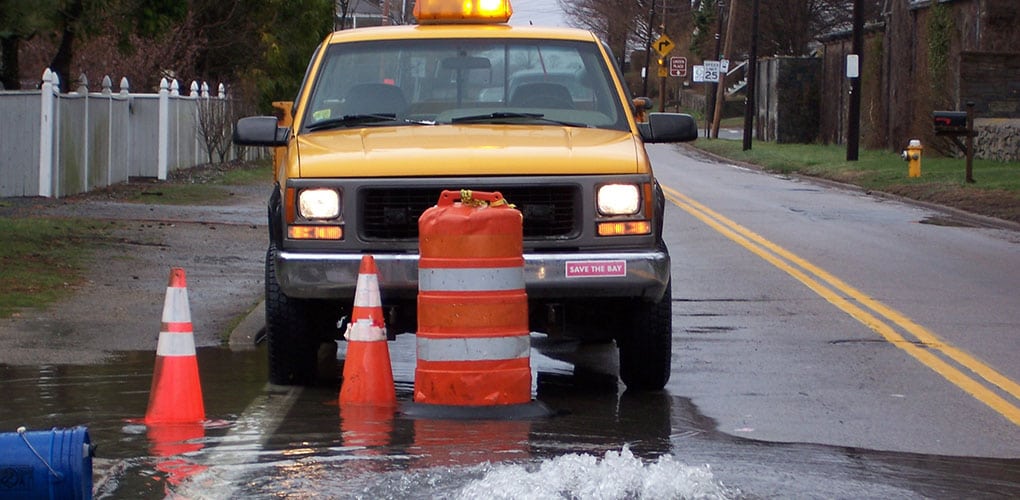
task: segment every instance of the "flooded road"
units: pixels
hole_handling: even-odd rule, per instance
[[[335,498],[832,498],[849,497],[892,498],[1017,497],[1020,493],[1020,460],[932,456],[813,445],[766,443],[723,434],[684,397],[666,392],[635,395],[619,391],[615,376],[582,368],[533,352],[534,395],[554,412],[547,418],[503,421],[415,419],[390,412],[341,410],[337,403],[337,387],[293,388],[266,386],[265,348],[238,352],[207,347],[198,353],[207,418],[206,424],[147,427],[140,423],[148,401],[154,354],[122,352],[113,363],[96,366],[45,366],[36,368],[0,366],[0,390],[4,396],[0,424],[5,433],[23,425],[33,430],[86,425],[97,449],[94,468],[94,493],[97,498],[161,498],[180,495],[192,498],[330,497]],[[398,398],[405,407],[412,394],[414,364],[414,336],[404,335],[390,343]],[[612,352],[596,348],[585,355],[604,356]]]
[[[615,351],[599,345],[573,356],[573,349],[532,336],[533,395],[554,413],[546,418],[511,421],[461,421],[412,418],[403,413],[355,412],[337,406],[338,383],[302,389],[268,386],[265,346],[242,351],[203,346],[198,353],[207,422],[191,426],[143,426],[154,367],[155,325],[165,292],[167,265],[188,267],[197,344],[218,345],[220,326],[249,311],[261,293],[264,202],[254,195],[239,225],[233,212],[202,208],[199,223],[165,214],[167,208],[142,207],[135,218],[154,217],[171,223],[143,221],[125,226],[133,235],[107,250],[109,257],[73,299],[35,322],[21,317],[0,334],[0,377],[0,433],[87,425],[95,451],[93,491],[98,498],[817,498],[1020,498],[1020,434],[1009,416],[1018,403],[1020,308],[1017,304],[1018,240],[1014,233],[927,224],[932,212],[693,159],[673,150],[653,147],[659,176],[670,194],[665,230],[674,264],[673,373],[666,392],[636,395],[624,392],[613,372]],[[415,358],[413,335],[401,335],[390,347],[398,398],[405,406],[411,399]],[[813,278],[758,247],[727,237],[743,227],[814,264]],[[878,300],[916,321],[894,321],[875,312],[863,323],[852,307]],[[912,354],[938,355],[961,376],[947,377]],[[1006,403],[988,405],[954,383],[962,379]],[[976,371],[954,360],[964,348],[983,361]],[[908,335],[918,324],[939,335],[940,343]],[[877,335],[875,325],[897,330],[902,339]],[[861,294],[821,279],[839,276]],[[741,225],[725,224],[694,201]],[[128,215],[123,206],[103,207],[114,215]],[[82,212],[83,203],[62,208]]]

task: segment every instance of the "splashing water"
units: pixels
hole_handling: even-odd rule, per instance
[[[504,499],[524,498],[535,499],[616,499],[635,498],[654,499],[677,498],[730,498],[738,495],[739,491],[731,490],[715,480],[709,466],[695,467],[682,464],[669,455],[661,456],[657,461],[647,464],[637,459],[626,446],[620,451],[607,451],[602,459],[588,454],[570,454],[543,461],[536,466],[512,465],[494,465],[484,476],[465,485],[457,495],[461,499],[485,498]]]

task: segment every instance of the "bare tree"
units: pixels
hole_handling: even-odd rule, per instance
[[[556,0],[566,15],[569,24],[590,30],[605,41],[613,51],[622,67],[629,49],[640,39],[644,24],[641,19],[650,4],[650,0]]]
[[[694,8],[701,5],[701,0],[558,0],[559,7],[565,12],[568,23],[576,27],[588,29],[605,41],[614,54],[620,67],[626,70],[628,59],[633,70],[626,71],[625,77],[630,88],[636,94],[658,94],[659,82],[650,85],[648,90],[649,83],[658,80],[658,72],[654,69],[660,56],[655,51],[647,52],[650,43],[664,35],[668,35],[673,42],[673,47],[668,56],[689,56],[694,28],[693,16]],[[650,67],[644,78],[636,69],[645,67],[646,61]]]
[[[849,31],[851,27],[853,7],[855,0],[773,0],[761,2],[759,54],[766,55],[803,55],[809,53],[811,47],[814,42],[825,35],[843,31]],[[865,23],[881,20],[882,4],[890,0],[864,0]],[[750,38],[745,35],[742,40]],[[749,0],[742,1],[749,4]]]
[[[200,97],[197,102],[198,124],[198,130],[203,139],[208,154],[209,164],[214,162],[213,153],[218,153],[219,164],[223,162],[230,145],[233,119],[229,100],[225,98],[213,97]]]
[[[27,2],[19,0],[0,0],[0,89],[16,90],[21,88],[20,74],[20,51],[23,42],[33,38],[50,27],[52,23],[49,13],[54,12],[56,8],[55,0],[41,0],[34,2]]]
[[[677,45],[677,53],[685,56],[689,50],[696,50],[701,57],[714,57],[714,40],[720,3],[728,9],[732,1],[741,19],[748,19],[752,0],[557,0],[572,25],[589,29],[606,40],[618,55],[626,53],[628,49],[644,49],[650,18],[653,37],[667,32]],[[812,43],[822,35],[843,29],[849,29],[854,0],[761,0],[759,53],[765,55],[803,55],[808,53]],[[735,25],[733,54],[745,53],[750,44],[750,28],[745,21]],[[866,16],[869,21],[880,19],[882,0],[864,0]],[[654,18],[648,15],[654,6]]]
[[[350,0],[336,0],[335,4],[336,6],[336,11],[334,15],[334,30],[343,30],[346,26],[350,9]]]
[[[193,62],[205,44],[205,39],[196,33],[194,15],[189,12],[183,20],[170,26],[166,31],[149,39],[132,34],[127,35],[112,33],[96,35],[83,42],[73,62],[77,66],[89,69],[89,74],[104,74],[118,77],[123,76],[129,80],[132,88],[141,91],[157,91],[161,78],[176,79],[182,82],[200,78],[193,69]],[[127,53],[118,49],[117,36],[126,36],[133,49]]]

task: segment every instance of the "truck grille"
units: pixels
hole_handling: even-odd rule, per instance
[[[442,189],[430,188],[366,188],[359,191],[359,213],[361,236],[366,239],[396,240],[418,238],[418,221],[420,214],[437,203]],[[552,185],[529,187],[470,187],[480,191],[498,191],[523,214],[523,234],[525,238],[568,237],[577,234],[576,221],[580,218],[578,214],[580,194],[576,186],[566,185]]]

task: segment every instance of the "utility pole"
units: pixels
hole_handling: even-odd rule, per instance
[[[660,76],[659,79],[659,95],[660,105],[659,110],[663,112],[666,111],[666,98],[667,78]],[[663,0],[662,6],[662,10],[660,27],[660,31],[664,34],[666,33],[666,0]],[[668,59],[663,56],[663,60],[668,64]],[[659,66],[660,70],[663,66]]]
[[[705,137],[711,137],[711,117],[714,117],[715,111],[718,104],[716,98],[718,82],[706,87],[706,105],[705,126],[706,128]],[[716,44],[715,51],[715,60],[719,61],[721,53],[722,32],[724,1],[719,0],[717,7],[717,29],[715,35]],[[735,2],[737,0],[730,0]]]
[[[756,72],[757,48],[759,33],[759,0],[753,0],[752,15],[752,28],[750,52],[747,70],[747,79],[744,124],[742,150],[745,151],[752,149],[753,120],[756,112]]]
[[[852,51],[856,58],[856,68],[850,68],[850,64],[847,65],[848,73],[853,69],[853,75],[847,74],[850,79],[850,91],[848,111],[849,119],[847,130],[847,146],[846,161],[857,161],[859,157],[860,111],[860,71],[863,48],[863,0],[854,0],[853,15]]]
[[[716,87],[716,104],[712,124],[712,138],[718,138],[719,129],[721,118],[722,110],[725,104],[725,71],[719,71],[719,81]],[[722,53],[725,58],[731,53],[732,41],[736,12],[736,0],[731,0],[727,17],[724,48]],[[720,55],[717,54],[717,60],[720,60]]]
[[[646,57],[644,71],[642,97],[648,97],[648,78],[650,70],[649,66],[650,64],[650,58],[652,39],[652,28],[654,20],[655,4],[655,0],[652,0],[651,6],[649,12],[649,17],[647,27],[646,50]]]

